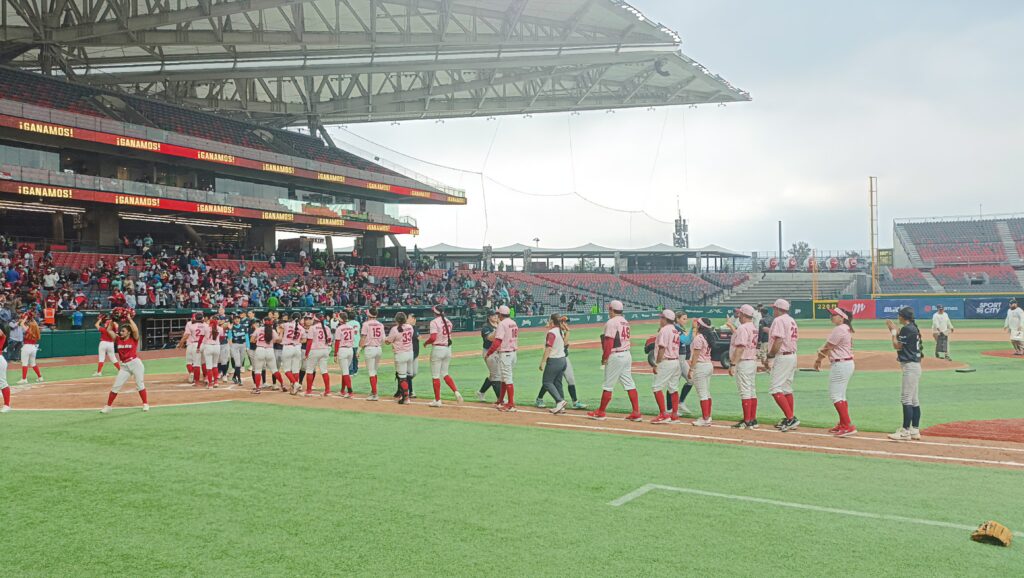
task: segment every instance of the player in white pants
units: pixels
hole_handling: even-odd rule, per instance
[[[449,368],[452,355],[451,349],[452,341],[451,336],[453,325],[444,315],[444,307],[437,305],[431,309],[435,316],[429,326],[429,338],[425,341],[424,346],[431,346],[430,365],[434,397],[434,401],[428,405],[439,408],[442,404],[440,396],[440,385],[442,378],[446,385],[453,391],[458,403],[463,401],[462,395],[458,390],[453,379],[449,374]]]
[[[355,326],[348,324],[348,316],[346,312],[340,312],[338,317],[339,322],[334,335],[334,347],[335,357],[340,367],[342,375],[342,382],[338,396],[345,398],[352,398],[351,375],[350,375],[354,353],[355,336],[357,330]]]
[[[95,324],[95,328],[100,332],[100,341],[98,345],[98,359],[97,370],[92,377],[98,377],[102,376],[102,371],[106,361],[110,361],[114,363],[116,368],[119,370],[119,362],[115,352],[114,341],[109,336],[108,330],[112,330],[116,336],[118,329],[118,325],[105,314],[100,314]]]
[[[700,427],[710,426],[712,422],[712,400],[710,392],[710,383],[713,373],[712,352],[711,348],[715,340],[715,333],[709,318],[700,318],[694,320],[695,335],[691,344],[691,356],[689,364],[688,378],[696,390],[700,401],[701,417],[691,424]]]
[[[378,311],[374,306],[367,311],[367,320],[360,329],[361,337],[360,344],[371,387],[371,394],[365,400],[370,401],[379,401],[377,386],[378,380],[378,372],[382,351],[381,347],[385,338],[385,326],[377,319]]]
[[[114,339],[115,346],[120,363],[119,371],[108,397],[107,404],[102,408],[101,413],[110,413],[114,401],[129,378],[134,378],[138,393],[143,404],[142,408],[145,413],[149,410],[148,395],[144,382],[145,370],[143,363],[138,357],[138,350],[140,333],[130,316],[122,321],[116,334],[112,328],[107,329],[108,336]]]
[[[6,358],[0,354],[0,394],[2,394],[3,403],[0,407],[0,413],[7,413],[11,411],[11,394],[9,385],[6,377],[8,364]],[[0,328],[0,353],[4,351],[7,343],[7,334]]]
[[[306,339],[306,330],[299,318],[292,319],[286,314],[282,314],[280,319],[284,322],[279,324],[279,331],[281,335],[281,362],[279,369],[288,380],[291,394],[297,396],[299,389],[299,374],[302,369],[304,351],[301,342]]]
[[[501,385],[496,408],[500,411],[512,413],[517,411],[514,399],[514,369],[517,362],[518,336],[518,325],[510,316],[510,307],[503,305],[497,309],[499,321],[494,333],[493,341],[487,353],[487,357],[497,356]]]
[[[643,420],[639,408],[639,399],[631,373],[632,359],[630,349],[631,345],[630,340],[631,331],[629,323],[622,314],[624,307],[621,301],[613,300],[608,304],[607,311],[610,319],[606,322],[602,338],[602,364],[604,368],[604,380],[602,397],[599,409],[586,413],[589,418],[597,420],[606,420],[606,409],[611,400],[614,386],[619,382],[626,391],[633,409],[625,420],[638,422]]]
[[[676,313],[666,308],[659,319],[660,327],[655,340],[655,364],[653,368],[654,375],[652,388],[660,413],[650,422],[654,424],[678,423],[679,396],[678,385],[680,379],[681,365],[679,361],[680,334],[675,325]],[[666,386],[672,399],[673,411],[672,415],[666,412],[666,399],[663,391]]]
[[[840,437],[845,437],[858,433],[850,418],[846,396],[847,386],[855,370],[852,335],[852,313],[839,307],[830,310],[831,318],[834,327],[826,342],[819,351],[813,368],[820,371],[823,359],[830,358],[831,366],[829,380],[829,394],[839,416],[838,425],[828,431]]]
[[[768,330],[769,338],[763,364],[766,370],[770,371],[771,385],[769,391],[783,412],[783,419],[774,426],[782,431],[796,430],[800,423],[794,412],[793,384],[797,367],[797,353],[799,333],[796,321],[789,314],[790,303],[783,299],[777,299],[773,305],[774,318]]]
[[[743,418],[732,427],[736,429],[757,429],[759,425],[756,418],[757,412],[757,399],[755,383],[757,368],[758,338],[758,331],[753,322],[755,311],[749,304],[744,304],[737,313],[740,324],[732,334],[729,375],[735,378],[743,412]]]
[[[409,387],[407,379],[412,370],[413,356],[412,346],[413,336],[413,327],[406,323],[407,317],[404,312],[398,312],[395,317],[395,323],[384,342],[393,346],[394,360],[397,375],[398,375],[401,394],[398,403],[403,404],[407,403],[409,398]]]
[[[315,376],[315,372],[319,371],[324,385],[323,397],[330,395],[330,377],[328,369],[328,359],[331,351],[330,347],[331,335],[323,318],[314,319],[308,318],[306,328],[305,360],[306,382],[306,397],[319,397],[320,394],[313,394],[313,384]]]
[[[250,336],[250,342],[255,344],[251,359],[254,383],[253,394],[260,394],[262,389],[262,372],[265,370],[272,375],[276,374],[277,379],[281,379],[274,353],[273,345],[281,339],[280,335],[274,328],[274,320],[268,317],[264,321],[263,327],[255,329]]]

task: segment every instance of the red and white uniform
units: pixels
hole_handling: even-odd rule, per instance
[[[186,338],[186,363],[197,367],[201,367],[203,363],[203,359],[199,350],[199,340],[203,333],[202,327],[207,325],[201,322],[190,321],[186,323],[184,331]]]
[[[756,399],[756,393],[755,383],[757,368],[758,338],[756,327],[751,321],[740,324],[733,333],[731,344],[733,349],[743,348],[736,365],[735,372],[735,378],[741,399]]]
[[[413,359],[412,342],[414,335],[413,327],[407,323],[400,326],[396,325],[390,331],[385,341],[393,346],[396,371],[401,379],[406,378],[412,370]]]
[[[366,365],[369,377],[376,377],[382,353],[382,347],[385,337],[385,327],[378,319],[370,319],[362,325],[361,334],[364,356],[364,361]]]
[[[798,327],[796,322],[789,314],[782,314],[775,317],[769,329],[768,351],[772,351],[776,342],[781,343],[771,366],[771,386],[768,392],[773,395],[778,393],[789,394],[793,393],[792,387],[797,367]]]
[[[518,326],[514,320],[509,317],[505,317],[499,321],[494,334],[492,349],[496,349],[498,357],[498,368],[502,384],[514,384],[514,370],[517,360],[518,338]]]
[[[449,375],[449,367],[452,356],[451,349],[451,340],[452,322],[446,318],[435,317],[429,325],[430,336],[427,343],[433,344],[430,359],[431,375],[433,379],[439,379]]]
[[[30,330],[25,328],[23,344],[21,351],[21,363],[24,375],[24,369],[30,367],[37,367],[36,359],[39,347],[39,336],[30,336]]]
[[[118,337],[113,343],[116,350],[117,357],[120,362],[121,366],[110,391],[118,394],[129,378],[134,378],[138,392],[145,390],[144,378],[145,374],[145,368],[138,356],[138,341],[132,338],[122,339]]]
[[[10,403],[10,391],[8,382],[6,377],[8,364],[6,358],[2,355],[0,355],[0,390],[2,390],[3,396],[3,406],[9,407]],[[2,352],[6,347],[7,338],[4,332],[0,330],[0,352]]]
[[[341,324],[336,329],[334,338],[335,346],[335,357],[341,368],[342,376],[348,376],[354,354],[354,348],[356,332],[356,327],[346,324]]]
[[[829,393],[833,403],[846,401],[846,394],[847,386],[855,370],[852,333],[851,329],[846,323],[835,326],[826,342],[833,346],[829,354],[831,365],[829,379]]]
[[[701,401],[710,400],[710,381],[713,374],[713,365],[711,355],[711,347],[704,335],[698,332],[694,336],[691,346],[691,350],[696,353],[695,363],[692,369],[693,376],[692,383],[698,394]]]
[[[330,352],[330,337],[329,330],[324,325],[318,321],[313,323],[310,327],[306,329],[306,344],[305,348],[306,356],[305,369],[307,373],[307,379],[314,371],[318,371],[322,375],[326,375],[328,371],[328,359]]]
[[[302,347],[302,341],[306,336],[306,330],[298,320],[292,320],[281,325],[279,329],[281,333],[282,339],[281,372],[297,374],[301,370],[304,354]]]
[[[107,332],[108,330],[112,331],[116,334],[118,330],[118,324],[112,320],[108,320],[105,324],[100,327],[100,339],[98,347],[98,363],[102,364],[109,360],[116,363],[118,359],[115,351],[114,338],[111,338]]]
[[[193,332],[197,334],[201,340],[201,344],[200,349],[202,356],[204,366],[207,370],[211,370],[217,367],[220,355],[220,349],[219,338],[212,338],[212,329],[209,323],[202,323],[193,328]],[[218,330],[223,331],[223,329]]]
[[[602,338],[603,344],[603,350],[602,361],[605,366],[605,372],[603,390],[609,392],[613,391],[614,385],[620,382],[626,391],[636,390],[631,372],[632,360],[630,348],[631,329],[628,321],[621,315],[614,315],[606,322]]]
[[[273,344],[280,336],[276,330],[271,330],[271,340],[267,342],[265,327],[259,327],[253,331],[250,337],[251,341],[256,344],[256,348],[253,353],[252,364],[252,369],[255,374],[258,374],[265,370],[271,373],[275,373],[278,371],[276,359],[273,348]]]
[[[666,386],[670,393],[677,393],[682,368],[679,362],[680,334],[674,324],[670,323],[660,328],[655,340],[655,353],[656,357],[660,351],[664,351],[662,359],[657,365],[657,372],[653,379],[652,388],[653,392],[661,392]]]

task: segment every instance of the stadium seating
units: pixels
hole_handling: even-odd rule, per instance
[[[1004,246],[1000,243],[976,242],[978,243],[946,244],[918,245],[917,249],[921,259],[927,262],[933,262],[937,265],[964,263],[990,263],[1005,262],[1007,258]]]
[[[936,267],[932,272],[937,281],[949,292],[998,292],[1002,291],[1019,292],[1022,288],[1012,267],[1001,265],[982,266]],[[981,283],[972,283],[972,279],[976,281],[981,281]]]
[[[920,270],[916,269],[900,269],[894,268],[889,270],[890,278],[883,275],[879,282],[880,288],[884,293],[928,293],[932,291],[931,287]]]
[[[705,297],[719,293],[722,289],[695,275],[682,273],[673,274],[625,274],[620,277],[626,281],[649,289],[663,296],[660,302],[666,302],[666,296],[673,301],[667,302],[670,306],[673,302],[686,303],[700,303]]]
[[[89,102],[90,96],[95,93],[90,89],[58,80],[48,79],[35,74],[31,74],[0,68],[0,98],[7,99],[43,107],[61,110],[79,114],[100,117],[107,116]]]
[[[702,276],[705,280],[719,287],[726,289],[732,289],[740,285],[749,280],[749,275],[742,273],[704,273]]]
[[[127,102],[147,119],[161,129],[191,136],[259,150],[274,152],[265,142],[252,132],[253,127],[245,123],[196,111],[192,111],[150,100],[138,98],[130,98]]]
[[[371,162],[356,155],[340,149],[326,146],[320,139],[285,130],[276,130],[271,132],[274,141],[294,151],[301,156],[329,164],[334,164],[387,175],[403,176],[396,172]]]
[[[646,287],[633,284],[611,274],[589,273],[562,273],[560,274],[538,274],[537,278],[571,288],[575,291],[600,295],[604,301],[612,299],[618,299],[635,307],[639,306],[646,309],[659,308],[669,304],[670,298],[665,295],[658,294]]]
[[[924,262],[938,265],[972,263],[1003,263],[1008,259],[994,220],[919,223],[905,223],[900,225],[916,248],[920,257]]]

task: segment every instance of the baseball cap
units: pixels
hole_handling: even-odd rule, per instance
[[[939,304],[935,307],[939,310],[944,310],[944,305],[940,304]]]
[[[510,315],[510,310],[508,306],[503,305],[498,307],[497,312],[500,315]]]
[[[899,309],[898,314],[899,316],[911,321],[914,320],[914,311],[912,307],[906,306]]]
[[[743,304],[739,309],[739,313],[746,316],[750,317],[754,317],[755,312],[754,308],[748,304]]]
[[[623,311],[624,307],[622,302],[618,300],[613,300],[609,303],[609,307],[613,310],[618,311]]]
[[[774,307],[782,310],[789,311],[790,307],[790,303],[782,298],[776,300],[773,304]]]
[[[674,321],[676,317],[676,313],[669,309],[664,309],[662,313],[662,316],[666,319],[670,321]]]
[[[844,319],[849,319],[848,315],[842,310],[841,309],[837,307],[838,308],[833,308],[828,310],[831,315],[836,315],[841,317]]]

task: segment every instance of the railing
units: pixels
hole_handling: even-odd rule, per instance
[[[0,99],[0,114],[15,116],[84,129],[215,152],[220,152],[263,162],[290,166],[400,186],[418,188],[427,183],[419,183],[409,178],[368,171],[342,165],[333,164],[220,142],[185,135],[156,128],[126,123],[106,118],[96,117],[41,107],[9,100]],[[456,196],[465,197],[465,192],[450,187],[442,192]]]
[[[357,155],[368,161],[402,174],[421,183],[427,184],[450,195],[461,197],[465,197],[465,191],[445,184],[433,178],[398,164],[386,159],[381,158],[377,155],[346,142],[343,150]]]
[[[902,224],[915,223],[965,222],[989,221],[1024,218],[1024,213],[1000,213],[996,214],[972,215],[945,216],[935,217],[922,217],[900,218],[894,219],[894,223]]]

